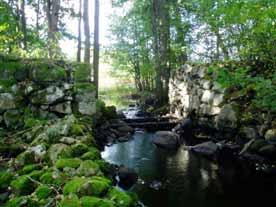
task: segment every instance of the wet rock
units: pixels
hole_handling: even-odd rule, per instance
[[[135,130],[131,127],[127,125],[123,126],[122,126],[117,129],[118,132],[119,130],[119,133],[133,133],[134,131]]]
[[[128,189],[136,183],[138,179],[138,176],[136,172],[132,169],[122,166],[120,166],[118,170],[117,174],[119,178],[119,186],[125,189]]]
[[[217,116],[216,121],[216,125],[218,129],[222,130],[226,128],[235,129],[236,129],[238,124],[238,120],[237,115],[232,105],[228,104],[229,105],[225,105],[221,110],[219,115]]]
[[[199,154],[206,156],[211,156],[211,157],[215,156],[218,151],[219,150],[218,145],[211,141],[209,142],[205,142],[201,144],[196,145],[190,148],[190,150]]]
[[[180,138],[178,134],[174,132],[168,131],[158,131],[157,133],[156,131],[153,142],[156,146],[169,149],[177,149],[179,146]]]
[[[276,129],[272,129],[268,130],[265,134],[265,139],[269,142],[275,144],[276,144]]]
[[[240,136],[245,138],[246,139],[256,139],[258,138],[258,134],[257,130],[251,127],[242,127],[240,131]]]
[[[267,145],[262,147],[261,147],[258,152],[258,154],[259,154],[264,157],[271,160],[275,161],[276,159],[276,147],[273,145]]]
[[[259,150],[261,148],[266,145],[267,145],[267,142],[266,141],[262,139],[259,139],[255,140],[253,139],[251,140],[247,143],[246,143],[240,153],[240,155],[244,154],[245,153],[257,153]]]
[[[162,187],[162,182],[158,181],[153,181],[152,184],[151,182],[149,187],[155,190],[160,190]]]

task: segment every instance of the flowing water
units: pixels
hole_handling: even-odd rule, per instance
[[[183,145],[175,152],[170,152],[157,148],[152,144],[153,134],[145,132],[142,130],[137,130],[132,139],[128,142],[115,144],[109,147],[106,147],[101,156],[106,160],[117,165],[122,164],[136,170],[139,175],[139,181],[136,185],[132,187],[131,191],[136,192],[145,206],[152,207],[200,207],[217,206],[221,207],[256,206],[264,206],[264,203],[273,200],[273,207],[276,202],[274,198],[276,195],[276,181],[273,177],[265,176],[251,172],[239,165],[234,163],[227,163],[218,166],[212,162],[185,150]]]

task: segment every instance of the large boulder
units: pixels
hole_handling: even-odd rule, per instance
[[[86,86],[80,85],[82,86],[78,86],[77,92],[75,98],[76,98],[75,100],[77,104],[77,112],[83,115],[93,115],[95,114],[97,110],[96,103],[96,97],[95,99],[96,94],[94,88],[93,90],[93,86]],[[81,88],[83,87],[89,87],[87,88]],[[92,88],[89,88],[90,87]]]
[[[236,111],[235,111],[233,106],[229,104],[226,104],[221,110],[219,114],[216,118],[216,126],[219,130],[230,129],[236,129],[238,125],[238,119]]]
[[[262,147],[261,147],[258,152],[260,155],[268,159],[275,161],[276,159],[276,147],[273,145],[267,145]]]
[[[212,157],[216,155],[219,149],[218,145],[211,141],[209,142],[205,142],[194,146],[190,148],[190,150],[199,154],[206,156],[208,156]]]
[[[276,144],[276,129],[272,129],[268,130],[265,134],[265,139],[269,142],[275,144]]]
[[[153,142],[156,146],[168,149],[175,149],[179,147],[180,142],[180,138],[178,134],[174,132],[168,131],[158,131],[157,133],[156,131]]]
[[[0,111],[6,110],[15,109],[16,107],[15,99],[13,95],[9,93],[1,93],[0,96]]]
[[[117,174],[119,178],[119,186],[125,189],[128,189],[137,182],[138,178],[138,176],[136,172],[132,169],[128,168],[124,166],[120,166],[118,170]]]
[[[38,105],[42,104],[45,105],[50,105],[63,99],[65,95],[64,91],[62,88],[55,86],[50,86],[45,89],[39,91],[33,94],[31,98],[31,102],[34,104],[38,104]]]

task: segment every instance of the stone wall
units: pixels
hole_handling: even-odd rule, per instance
[[[247,140],[268,137],[270,132],[274,131],[273,137],[276,141],[276,132],[275,128],[276,124],[275,118],[275,114],[271,113],[268,111],[255,110],[250,107],[250,105],[243,104],[243,100],[239,102],[239,97],[235,97],[235,92],[231,94],[231,90],[222,88],[220,84],[217,82],[214,74],[208,74],[208,65],[190,65],[186,64],[179,70],[173,73],[170,82],[169,90],[170,110],[171,114],[179,118],[186,118],[191,111],[195,111],[197,116],[198,126],[204,129],[208,132],[208,130],[216,137],[223,139],[231,139],[240,138],[246,142]]]
[[[75,63],[65,63],[64,61],[32,60],[20,59],[8,57],[0,57],[0,126],[11,128],[18,128],[31,121],[31,117],[35,117],[44,120],[63,116],[74,113],[78,113],[84,115],[93,115],[96,111],[95,88],[89,79],[90,75],[90,65]]]

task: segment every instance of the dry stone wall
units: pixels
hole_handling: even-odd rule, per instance
[[[28,60],[6,57],[0,57],[0,125],[9,128],[16,128],[23,124],[33,116],[42,119],[49,119],[63,116],[74,113],[78,113],[84,115],[92,115],[96,113],[96,109],[95,88],[88,78],[90,77],[90,66],[86,64],[72,63],[66,63],[62,61],[36,60]]]

